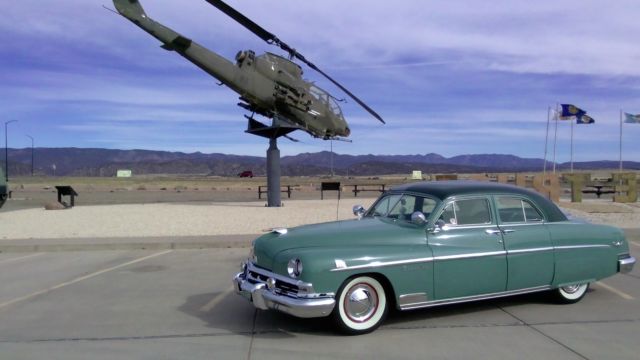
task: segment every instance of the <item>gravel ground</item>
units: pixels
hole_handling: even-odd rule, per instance
[[[78,238],[87,238],[195,236],[257,234],[274,227],[288,227],[336,220],[353,219],[352,206],[357,203],[367,207],[375,200],[371,198],[341,200],[338,204],[337,199],[323,200],[288,200],[282,208],[265,208],[263,202],[251,202],[180,204],[133,204],[78,206],[72,209],[53,211],[47,211],[41,208],[0,212],[0,240]],[[579,204],[562,202],[560,205],[570,216],[595,223],[612,225],[624,228],[640,228],[640,207],[636,204],[616,204],[605,201],[586,201]]]
[[[28,209],[5,212],[0,212],[0,240],[31,239],[123,237],[192,236],[250,234],[257,234],[274,227],[288,227],[336,220],[336,215],[341,220],[354,218],[351,207],[356,203],[368,206],[376,199],[370,198],[337,201],[333,199],[329,200],[296,200],[286,201],[283,208],[266,208],[263,202],[192,204],[137,204],[78,206],[68,210],[47,211],[43,209]]]

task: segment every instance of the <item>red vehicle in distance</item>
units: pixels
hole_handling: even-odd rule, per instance
[[[249,170],[247,170],[238,174],[239,177],[243,178],[250,177],[248,178],[253,178],[253,172]]]

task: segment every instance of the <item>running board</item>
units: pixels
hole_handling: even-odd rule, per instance
[[[403,303],[403,297],[401,296],[399,302],[398,300],[400,310],[408,310],[433,307],[481,300],[491,299],[524,294],[545,291],[553,289],[551,286],[541,286],[537,287],[516,290],[487,294],[439,300],[436,300],[421,302]],[[415,297],[408,297],[405,299],[410,299]]]

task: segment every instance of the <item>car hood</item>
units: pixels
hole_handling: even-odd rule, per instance
[[[424,243],[426,236],[424,226],[418,226],[414,224],[385,218],[365,218],[360,220],[350,220],[301,226],[287,229],[286,234],[272,232],[259,237],[254,244],[254,253],[257,257],[257,265],[271,270],[273,261],[279,252],[298,248],[321,247],[326,248],[378,245]]]

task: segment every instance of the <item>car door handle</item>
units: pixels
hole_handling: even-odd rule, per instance
[[[501,234],[501,230],[495,229],[486,229],[485,232],[486,233],[490,235],[494,235]]]
[[[503,229],[502,232],[503,234],[514,233],[515,231],[516,230],[508,229]]]

